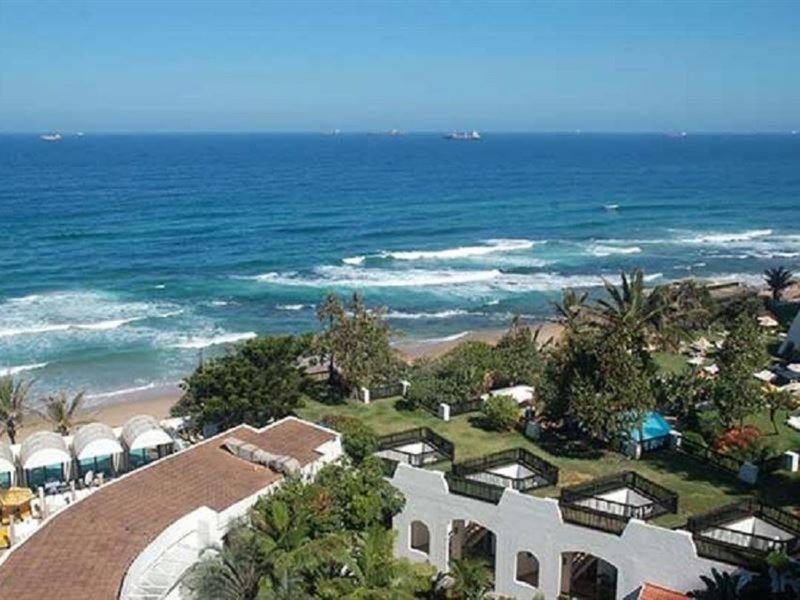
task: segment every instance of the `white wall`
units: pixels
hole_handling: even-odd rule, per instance
[[[564,523],[556,500],[532,497],[507,489],[497,505],[449,493],[443,474],[399,464],[392,482],[406,497],[405,509],[395,517],[394,526],[397,531],[396,554],[417,561],[429,558],[410,549],[409,528],[412,520],[421,520],[431,532],[429,561],[440,570],[446,571],[448,564],[448,538],[450,522],[461,519],[475,522],[493,531],[497,540],[495,593],[528,600],[537,590],[515,580],[516,554],[520,551],[531,551],[540,564],[539,589],[548,599],[556,599],[560,591],[561,554],[565,552],[588,552],[609,562],[618,568],[617,598],[623,598],[635,592],[644,583],[649,582],[685,592],[701,586],[700,575],[709,573],[712,567],[729,572],[733,567],[698,557],[690,532],[670,530],[634,520],[630,522],[621,536]]]

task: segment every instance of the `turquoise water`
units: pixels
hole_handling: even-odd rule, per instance
[[[115,397],[111,393],[176,381],[196,364],[199,351],[218,352],[229,342],[263,332],[293,332],[315,327],[314,306],[327,290],[362,289],[369,304],[387,306],[392,323],[414,340],[459,335],[472,329],[503,326],[514,313],[548,317],[550,301],[564,285],[592,287],[622,268],[644,265],[653,283],[690,275],[757,280],[762,269],[779,264],[797,268],[800,251],[800,136],[691,136],[679,139],[658,135],[488,135],[483,142],[461,143],[421,134],[398,137],[291,135],[89,135],[47,144],[34,136],[0,136],[0,370],[36,378],[39,391],[51,388],[87,389],[99,403]]]

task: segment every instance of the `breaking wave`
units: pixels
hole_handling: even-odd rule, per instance
[[[473,314],[468,311],[459,309],[455,309],[453,310],[446,310],[435,312],[419,312],[413,313],[398,311],[392,311],[385,314],[388,319],[405,320],[438,319],[446,319]]]
[[[430,260],[453,260],[465,258],[483,256],[495,253],[513,252],[530,249],[535,245],[535,241],[522,239],[496,239],[487,241],[481,246],[465,246],[439,250],[386,251],[379,254],[383,257],[403,261]],[[362,257],[354,257],[353,260],[357,259]],[[352,265],[361,263],[348,263]]]
[[[242,333],[230,333],[222,334],[210,337],[199,337],[191,338],[181,342],[174,343],[169,347],[184,349],[200,349],[218,345],[230,344],[255,338],[258,335],[254,332],[246,332]]]
[[[588,252],[591,254],[598,257],[603,257],[613,255],[624,255],[641,253],[642,249],[638,246],[614,246],[598,244],[590,247]]]
[[[21,365],[9,367],[0,367],[0,376],[4,376],[15,375],[24,372],[28,371],[37,370],[45,367],[50,363],[45,362],[41,363],[37,363],[33,364]]]

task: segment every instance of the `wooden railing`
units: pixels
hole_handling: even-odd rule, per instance
[[[479,473],[486,477],[495,478],[501,487],[510,487],[519,491],[524,491],[545,485],[557,485],[559,477],[559,471],[556,466],[523,448],[514,448],[459,463],[453,464],[453,473],[461,477],[465,477]],[[519,478],[488,472],[494,468],[513,464],[521,464],[531,471],[532,475]]]

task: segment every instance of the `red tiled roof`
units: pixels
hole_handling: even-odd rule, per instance
[[[75,505],[58,514],[8,557],[0,567],[0,599],[111,600],[116,598],[129,565],[160,533],[179,518],[202,506],[220,511],[280,479],[280,475],[269,469],[234,456],[221,447],[228,433],[275,454],[291,455],[304,466],[320,456],[313,449],[334,438],[333,434],[302,421],[288,419],[260,431],[241,426],[101,488]]]
[[[642,587],[639,597],[639,600],[684,600],[690,597],[685,594],[663,587],[648,583],[645,583]]]

